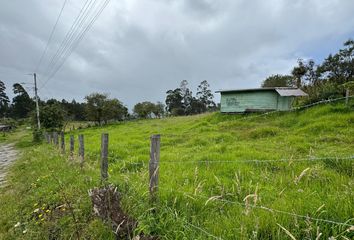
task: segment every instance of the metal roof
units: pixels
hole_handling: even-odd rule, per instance
[[[308,96],[308,94],[307,94],[300,89],[277,89],[279,88],[275,89],[281,97],[282,96]]]
[[[265,91],[270,91],[274,90],[281,96],[308,96],[307,94],[300,89],[296,88],[286,87],[263,87],[265,88],[260,88],[242,89],[227,89],[216,91],[216,93],[231,92],[246,92]]]
[[[273,87],[266,87],[264,88],[259,88],[243,89],[223,89],[216,91],[216,93],[227,92],[241,92],[256,91],[260,91],[275,90],[275,88]]]

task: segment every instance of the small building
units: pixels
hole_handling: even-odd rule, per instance
[[[234,113],[257,112],[262,112],[278,110],[279,111],[287,111],[291,109],[295,97],[304,96],[309,96],[300,89],[296,88],[282,87],[269,87],[267,88],[241,89],[220,90],[216,92],[221,94],[221,113]]]

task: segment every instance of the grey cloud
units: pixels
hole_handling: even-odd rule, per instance
[[[110,93],[112,97],[117,97],[130,107],[138,101],[149,100],[153,101],[164,100],[166,90],[176,87],[182,79],[187,79],[194,90],[200,81],[207,79],[214,90],[230,87],[256,87],[268,75],[275,73],[288,73],[298,57],[311,57],[311,50],[303,51],[311,46],[316,47],[316,51],[331,38],[336,37],[339,48],[345,37],[353,33],[354,21],[352,15],[353,1],[268,1],[164,0],[125,0],[123,1],[112,1],[62,68],[40,93],[46,98],[52,97],[82,100],[85,95],[94,91]],[[17,0],[1,3],[0,12],[0,79],[10,83],[28,78],[22,74],[32,71],[38,61],[61,6],[62,0],[52,1],[50,6],[47,1],[33,0],[24,2]],[[69,1],[59,24],[41,70],[43,70],[71,25],[84,1]],[[45,79],[43,72],[39,72],[39,80]]]

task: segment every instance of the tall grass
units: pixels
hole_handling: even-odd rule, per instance
[[[297,239],[314,239],[320,235],[320,239],[354,237],[354,231],[345,226],[323,222],[314,219],[326,219],[354,225],[353,160],[339,158],[353,156],[354,138],[354,110],[339,104],[329,104],[298,112],[273,114],[247,119],[241,117],[216,113],[185,117],[136,121],[110,125],[103,128],[96,127],[74,131],[69,134],[84,134],[87,153],[87,161],[83,171],[79,171],[78,164],[70,164],[53,149],[42,146],[26,150],[26,154],[14,167],[11,182],[13,187],[4,189],[0,199],[8,201],[15,198],[14,194],[24,194],[23,201],[7,203],[0,207],[6,214],[0,223],[0,232],[7,237],[26,237],[14,226],[18,221],[36,237],[44,233],[48,236],[57,230],[62,238],[68,238],[70,230],[76,231],[74,227],[78,224],[81,237],[108,239],[113,237],[105,226],[90,215],[90,205],[86,191],[99,183],[99,167],[100,135],[103,131],[109,133],[109,180],[118,186],[123,195],[123,204],[126,211],[140,221],[137,231],[167,239],[211,239],[215,236],[224,239],[284,239],[293,237]],[[161,150],[159,200],[153,207],[149,202],[148,185],[149,135],[161,133]],[[64,204],[63,193],[72,203],[79,222],[73,222],[71,215],[57,216],[57,220],[45,219],[38,225],[31,215],[36,201],[51,207]],[[309,217],[303,218],[259,208],[256,206],[264,206],[268,208]],[[31,183],[46,176],[45,183],[32,188]],[[264,160],[268,159],[287,159],[290,161],[269,162],[244,160]],[[316,159],[311,161],[298,161],[303,158]],[[62,182],[67,188],[61,189],[58,181]]]

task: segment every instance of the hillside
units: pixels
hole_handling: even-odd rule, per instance
[[[0,212],[0,239],[54,239],[58,237],[68,239],[75,234],[78,239],[113,239],[113,235],[107,227],[92,216],[90,200],[87,195],[87,189],[100,185],[99,174],[100,133],[109,133],[109,182],[115,184],[122,193],[123,207],[128,213],[139,221],[138,231],[158,236],[162,239],[288,239],[327,239],[332,236],[338,239],[352,239],[354,235],[354,196],[354,110],[340,104],[329,104],[295,112],[245,116],[214,113],[183,117],[134,121],[74,131],[66,134],[68,144],[69,134],[85,134],[86,163],[81,171],[77,160],[73,163],[65,156],[60,156],[55,148],[46,144],[23,148],[24,153],[12,168],[8,186],[0,190]],[[148,184],[149,137],[153,134],[161,134],[161,146],[159,190],[159,200],[153,212],[149,203]]]

